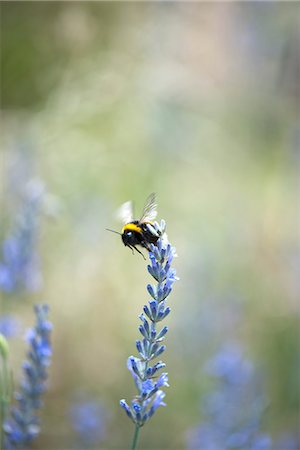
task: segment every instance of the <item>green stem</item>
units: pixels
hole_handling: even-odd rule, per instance
[[[140,426],[137,424],[136,424],[133,440],[131,450],[136,450],[137,446],[137,443],[139,435]]]
[[[1,419],[0,424],[1,428],[0,435],[1,433],[0,442],[0,450],[4,450],[4,434],[3,427],[5,415],[5,407],[4,400],[1,399]]]
[[[3,368],[2,366],[3,372],[2,371],[1,376],[0,385],[1,383],[0,389],[1,393],[0,394],[0,450],[4,450],[4,434],[3,427],[4,421],[6,414],[6,410],[8,401],[7,396],[7,376],[6,363],[4,359],[3,360]]]
[[[7,363],[8,351],[9,351],[7,342],[3,335],[0,334],[0,450],[4,450],[4,433],[3,426],[6,414],[10,399],[11,388],[10,381],[10,376],[8,367]]]

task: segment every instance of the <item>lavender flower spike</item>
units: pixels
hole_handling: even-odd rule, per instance
[[[152,365],[152,361],[164,352],[165,347],[162,343],[168,330],[166,325],[158,329],[159,323],[169,314],[170,308],[166,306],[166,300],[172,290],[172,285],[177,278],[175,269],[171,268],[171,264],[176,251],[168,242],[165,232],[166,223],[162,220],[160,226],[156,223],[154,225],[157,232],[161,236],[155,245],[151,245],[151,250],[149,253],[150,263],[148,266],[148,271],[156,283],[147,285],[147,290],[151,297],[147,305],[144,306],[140,319],[142,323],[139,328],[142,338],[136,341],[136,347],[140,357],[131,356],[128,359],[127,365],[133,377],[138,393],[129,406],[124,399],[119,402],[124,409],[127,415],[136,425],[136,431],[146,423],[160,406],[165,406],[164,399],[165,394],[161,389],[168,386],[168,374],[164,372],[159,375],[159,371],[165,367],[164,363],[159,361]]]
[[[23,289],[29,292],[37,291],[41,287],[42,281],[37,247],[39,234],[39,221],[45,195],[45,188],[41,182],[32,180],[25,191],[24,200],[24,204],[16,220],[12,232],[5,238],[0,251],[0,286],[0,291],[7,293],[17,292]]]
[[[48,305],[35,305],[36,323],[34,328],[30,329],[27,335],[27,340],[29,344],[29,349],[27,354],[27,358],[23,364],[23,379],[21,383],[20,391],[14,394],[18,404],[12,407],[9,416],[4,424],[5,440],[5,448],[9,450],[12,449],[22,449],[28,445],[39,433],[40,429],[39,424],[39,419],[36,411],[42,407],[41,395],[46,391],[46,385],[47,373],[51,360],[52,351],[50,341],[50,335],[52,328],[52,324],[47,320],[48,310]]]

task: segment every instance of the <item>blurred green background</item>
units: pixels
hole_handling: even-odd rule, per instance
[[[135,393],[131,377],[126,368],[126,360],[135,350],[139,314],[148,297],[145,287],[149,280],[145,263],[139,255],[133,257],[116,236],[105,231],[105,227],[121,229],[114,212],[125,200],[133,199],[139,213],[149,192],[157,192],[159,217],[167,221],[169,239],[179,252],[175,264],[180,278],[169,301],[173,313],[168,318],[167,350],[164,355],[171,385],[167,392],[167,408],[159,410],[142,432],[141,447],[147,449],[184,449],[188,429],[200,423],[199,405],[208,380],[202,366],[222,343],[232,339],[240,342],[246,353],[266,374],[266,394],[271,400],[263,427],[274,436],[296,428],[299,417],[299,215],[299,169],[300,165],[299,84],[299,3],[79,2],[5,2],[1,1],[1,93],[2,122],[1,179],[1,237],[7,233],[16,209],[10,185],[34,176],[42,179],[55,207],[54,219],[42,218],[40,250],[44,283],[41,291],[12,301],[2,298],[2,306],[20,316],[26,326],[32,324],[31,304],[41,300],[50,304],[54,352],[49,389],[42,414],[43,432],[33,446],[37,449],[76,449],[76,441],[68,416],[69,405],[79,391],[100,400],[107,412],[107,431],[101,443],[103,448],[126,448],[131,442],[133,427],[118,404],[120,398],[130,399]],[[11,339],[12,363],[17,381],[25,344],[19,339]],[[26,175],[14,175],[23,166]]]

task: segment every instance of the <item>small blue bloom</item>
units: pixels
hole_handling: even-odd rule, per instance
[[[147,379],[146,381],[142,382],[141,387],[141,394],[143,398],[145,398],[152,394],[153,390],[155,389],[155,385],[152,379]]]
[[[37,412],[42,406],[41,395],[46,391],[46,381],[52,353],[50,341],[50,336],[52,328],[52,324],[47,320],[48,312],[48,305],[35,305],[36,323],[35,328],[31,329],[27,334],[27,341],[29,344],[29,348],[26,359],[23,364],[23,378],[21,382],[20,391],[15,394],[17,404],[11,408],[9,416],[4,423],[6,449],[21,449],[28,445],[38,434],[40,430]]]
[[[165,397],[165,393],[162,391],[158,391],[155,396],[152,402],[152,404],[149,410],[148,417],[148,418],[152,417],[152,416],[157,409],[162,406],[166,406],[166,403],[163,402],[163,398]]]
[[[169,387],[168,380],[168,374],[166,373],[162,373],[159,377],[156,384],[158,388],[165,387]]]
[[[148,305],[144,305],[143,312],[140,316],[142,323],[139,327],[139,331],[143,338],[136,341],[136,347],[140,357],[130,356],[127,361],[127,366],[133,377],[138,393],[129,406],[123,398],[119,403],[125,411],[128,417],[139,427],[146,423],[160,406],[165,406],[163,399],[165,395],[161,388],[169,386],[168,381],[168,374],[164,372],[158,376],[158,371],[166,366],[162,361],[160,361],[151,366],[151,361],[163,353],[165,349],[165,345],[161,345],[168,331],[168,327],[157,328],[158,324],[169,314],[170,308],[166,306],[166,299],[171,292],[173,283],[177,279],[175,269],[171,268],[171,263],[176,252],[174,248],[168,243],[165,233],[165,223],[163,220],[160,226],[155,222],[155,229],[160,237],[156,244],[151,246],[149,254],[150,263],[147,269],[156,282],[155,285],[147,284],[147,290],[151,298],[148,303]]]

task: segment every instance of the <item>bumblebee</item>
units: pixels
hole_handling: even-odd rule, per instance
[[[121,235],[121,237],[123,244],[131,249],[133,254],[135,250],[145,258],[144,256],[136,246],[138,245],[150,251],[150,244],[155,244],[159,238],[160,235],[153,225],[153,221],[157,215],[157,208],[156,197],[153,192],[147,199],[143,211],[141,218],[135,221],[133,211],[133,205],[131,201],[124,203],[121,207],[118,215],[124,224],[121,233],[108,229],[107,230]]]

